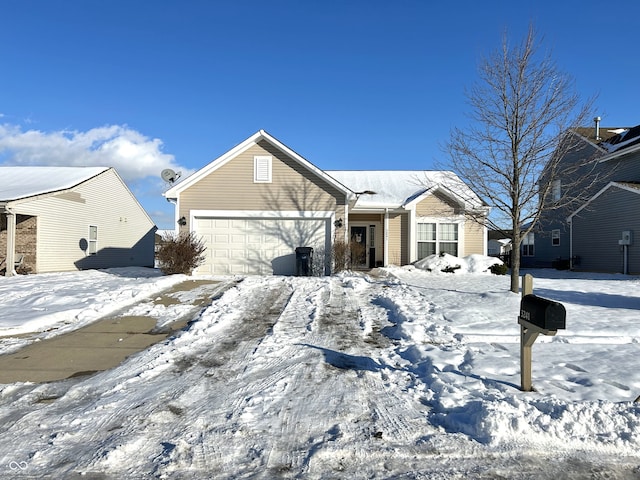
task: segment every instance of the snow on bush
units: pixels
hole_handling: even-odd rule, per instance
[[[414,267],[431,272],[460,273],[491,273],[490,269],[492,265],[499,265],[503,263],[500,259],[477,254],[474,254],[461,258],[448,254],[444,253],[439,255],[431,255],[414,263]]]

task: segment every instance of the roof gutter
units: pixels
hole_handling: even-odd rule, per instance
[[[599,159],[597,163],[602,163],[616,158],[624,156],[628,154],[634,153],[640,150],[640,144],[628,148],[615,151],[608,154]]]

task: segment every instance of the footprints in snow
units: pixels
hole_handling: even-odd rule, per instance
[[[553,385],[553,386],[572,393],[576,393],[576,388],[581,387],[589,387],[594,385],[593,380],[588,378],[587,375],[580,375],[583,374],[588,374],[589,372],[580,366],[570,363],[559,363],[556,367],[565,368],[573,371],[577,373],[572,376],[566,376],[567,381],[571,383],[568,385],[555,379],[549,383]],[[606,384],[623,391],[627,392],[631,390],[631,387],[616,381],[607,379],[601,379],[602,383]]]

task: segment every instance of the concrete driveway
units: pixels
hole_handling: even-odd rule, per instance
[[[144,316],[128,316],[126,312],[96,321],[92,324],[69,333],[33,343],[11,354],[0,355],[0,383],[31,382],[41,383],[96,373],[116,366],[129,356],[139,352],[181,330],[226,289],[233,283],[223,283],[209,280],[186,280],[159,294],[152,300],[154,304],[162,304],[166,306],[180,302],[179,297],[181,293],[188,291],[195,293],[191,302],[192,307],[167,327],[157,331],[155,318]]]

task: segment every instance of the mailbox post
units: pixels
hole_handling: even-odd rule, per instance
[[[566,312],[564,306],[560,303],[530,294],[523,296],[520,306],[520,314],[518,318],[518,322],[521,326],[521,389],[524,391],[532,391],[531,356],[531,348],[539,334],[554,336],[558,329],[566,329]]]

